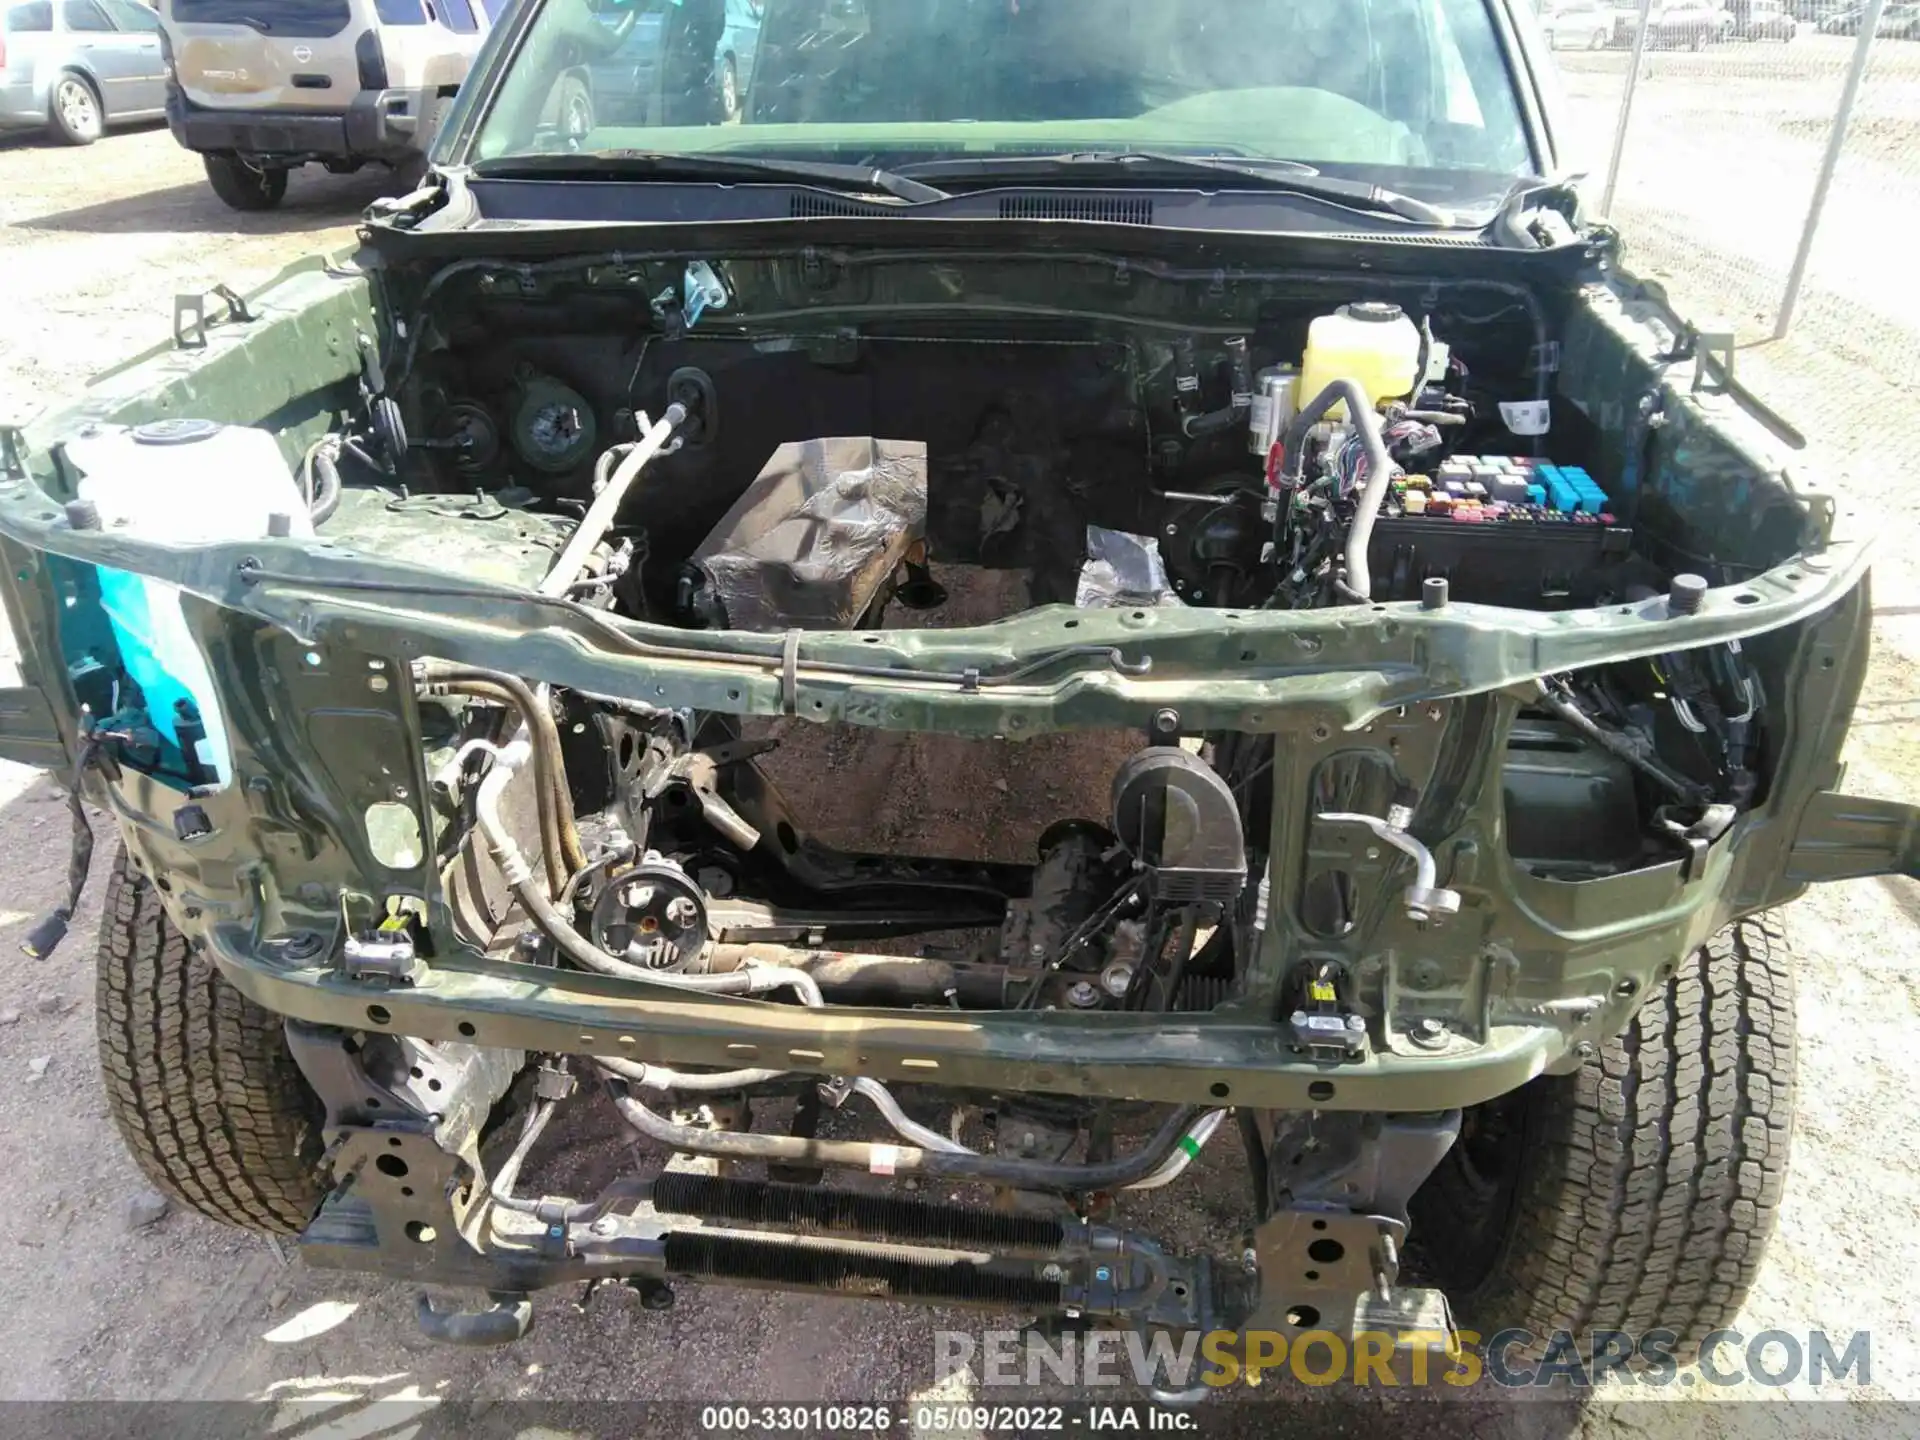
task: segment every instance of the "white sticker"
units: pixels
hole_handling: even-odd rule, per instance
[[[1549,432],[1551,421],[1550,402],[1542,399],[1520,402],[1501,402],[1499,406],[1504,422],[1511,433],[1521,436],[1539,436]]]
[[[1270,396],[1262,394],[1252,397],[1249,419],[1250,428],[1256,436],[1264,436],[1272,423],[1273,411],[1273,402]]]
[[[883,1144],[876,1144],[871,1147],[870,1173],[877,1175],[890,1176],[895,1174],[900,1152],[899,1147]]]

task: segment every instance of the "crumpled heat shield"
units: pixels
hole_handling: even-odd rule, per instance
[[[691,558],[712,601],[718,601],[727,628],[758,630],[851,628],[861,620],[913,547],[924,539],[927,519],[927,463],[925,443],[838,437],[783,444]]]

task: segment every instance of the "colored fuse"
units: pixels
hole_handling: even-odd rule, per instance
[[[1429,496],[1424,492],[1411,490],[1404,496],[1403,503],[1405,511],[1408,515],[1423,515],[1428,511]]]
[[[1487,485],[1476,479],[1466,482],[1465,488],[1468,495],[1474,498],[1484,498],[1490,493]]]
[[[1430,491],[1433,487],[1433,480],[1427,475],[1410,475],[1405,477],[1404,482],[1405,487],[1409,492],[1422,491]]]
[[[1527,484],[1526,490],[1528,504],[1537,508],[1545,506],[1547,494],[1544,485],[1537,483]]]

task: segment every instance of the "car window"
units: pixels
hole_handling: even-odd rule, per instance
[[[502,17],[510,7],[512,0],[481,0],[481,6],[491,25],[497,26],[500,22]]]
[[[621,0],[521,0],[536,7],[528,31],[479,122],[474,158],[485,160],[558,146],[696,152],[715,149],[883,165],[983,155],[1142,149],[1302,161],[1459,203],[1499,194],[1532,164],[1513,83],[1485,0],[771,0],[759,20],[750,99],[742,115],[725,120],[713,97],[714,58],[730,12],[724,0],[652,0],[653,25],[641,24]],[[592,72],[598,126],[585,145],[545,124],[552,98],[583,59]],[[1285,44],[1248,44],[1248,37],[1285,34]],[[611,28],[622,37],[609,46],[595,37]]]
[[[380,23],[390,25],[425,25],[428,21],[424,0],[375,0],[375,14]]]
[[[277,38],[320,37],[335,35],[346,29],[351,20],[351,0],[173,0],[172,17],[175,23],[240,24]]]
[[[52,11],[51,0],[35,0],[35,3],[16,5],[5,12],[5,28],[7,32],[15,34],[51,32],[52,28]]]
[[[92,0],[62,0],[61,14],[64,28],[70,32],[111,32],[114,27],[104,11]]]
[[[476,33],[478,26],[469,0],[434,0],[434,7],[440,20],[448,29],[461,34]]]
[[[120,30],[131,32],[153,32],[159,30],[158,16],[145,6],[132,0],[98,0]]]

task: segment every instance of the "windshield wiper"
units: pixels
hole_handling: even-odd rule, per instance
[[[948,192],[906,176],[867,165],[720,154],[675,154],[633,150],[615,150],[588,153],[514,156],[476,163],[472,170],[478,177],[507,179],[561,177],[604,178],[647,178],[690,181],[746,179],[807,183],[826,182],[842,190],[887,195],[915,204],[950,199]]]
[[[1326,176],[1304,162],[1277,159],[1186,155],[1170,152],[1132,150],[1075,152],[1036,156],[982,156],[917,163],[899,168],[901,176],[977,180],[1026,180],[1034,178],[1097,178],[1108,172],[1127,180],[1163,179],[1173,177],[1220,176],[1251,182],[1258,188],[1297,195],[1371,213],[1386,214],[1423,224],[1448,228],[1457,222],[1450,211],[1370,182]]]

